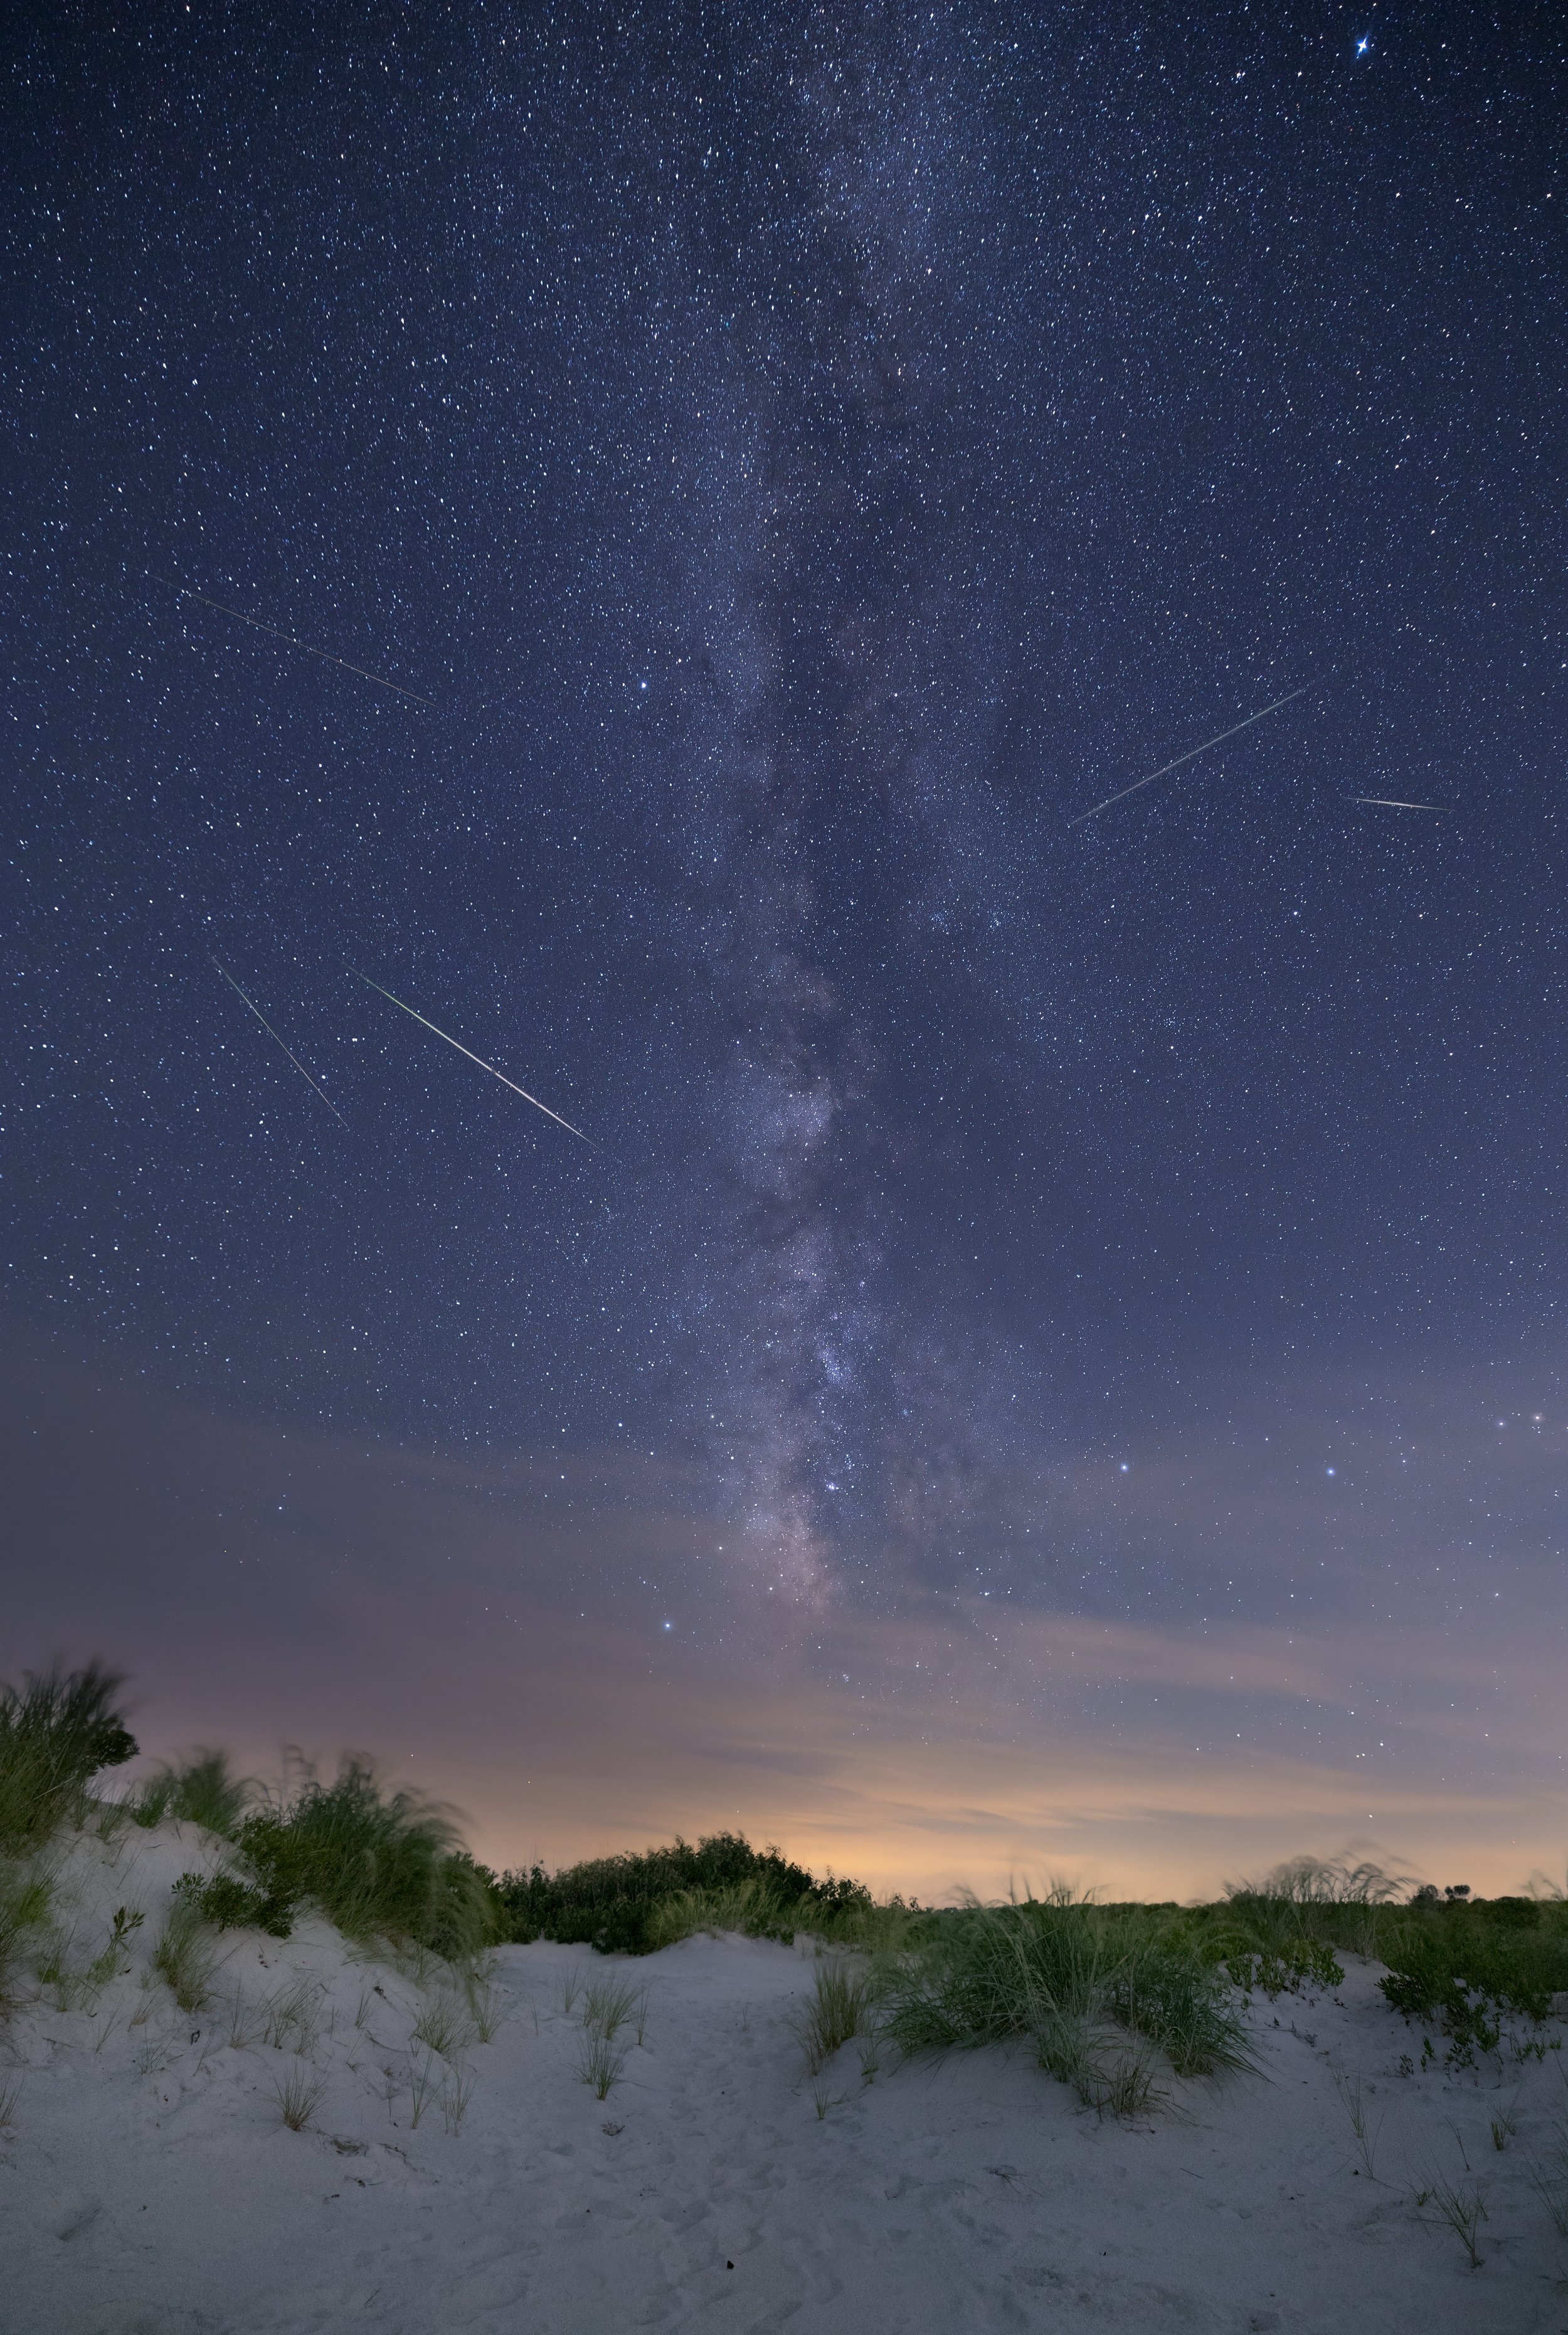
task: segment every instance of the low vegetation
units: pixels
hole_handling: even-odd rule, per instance
[[[192,1910],[214,1927],[254,1926],[286,1937],[302,1905],[314,1904],[353,1941],[411,1945],[450,1960],[479,1952],[498,1933],[495,1891],[465,1852],[449,1813],[404,1788],[384,1794],[367,1762],[345,1759],[334,1783],[324,1784],[305,1763],[296,1762],[279,1794],[263,1798],[240,1817],[230,1834],[237,1872],[210,1876],[185,1875],[177,1886]]]
[[[733,1929],[753,1935],[790,1939],[799,1929],[826,1933],[866,1916],[874,1909],[871,1894],[862,1884],[828,1878],[821,1881],[770,1846],[758,1851],[740,1835],[727,1833],[707,1836],[692,1846],[678,1836],[671,1846],[586,1861],[549,1875],[538,1865],[491,1880],[507,1938],[518,1943],[540,1938],[637,1954],[653,1952],[705,1929]]]
[[[0,1686],[0,2010],[23,1968],[35,1980],[98,1989],[120,1970],[140,1915],[122,1907],[99,1960],[70,1972],[52,1948],[47,1846],[63,1826],[188,1824],[224,1845],[219,1869],[187,1872],[177,1884],[150,1958],[181,2008],[194,2014],[212,2000],[219,1931],[247,1927],[286,1937],[305,1908],[326,1916],[351,1942],[389,1949],[422,1972],[432,1956],[442,1977],[415,2037],[432,2063],[492,2031],[501,2014],[482,1957],[493,1943],[545,1939],[644,1956],[706,1929],[787,1940],[804,1933],[823,1950],[799,2035],[813,2083],[847,2041],[857,2040],[867,2081],[885,2046],[906,2055],[1021,2040],[1090,2105],[1125,2115],[1154,2099],[1166,2077],[1215,2075],[1246,2064],[1243,2019],[1247,1998],[1337,1988],[1347,1952],[1378,1962],[1389,2007],[1422,2031],[1422,2057],[1468,2066],[1511,2034],[1515,2055],[1545,2049],[1522,2033],[1568,1991],[1568,1897],[1556,1890],[1478,1901],[1459,1884],[1440,1892],[1371,1865],[1299,1859],[1205,1905],[1092,1904],[1061,1890],[1002,1904],[928,1909],[808,1868],[731,1832],[576,1864],[496,1875],[471,1861],[447,1810],[405,1788],[385,1789],[364,1759],[346,1758],[330,1782],[296,1759],[273,1793],[236,1775],[223,1752],[204,1749],[118,1797],[100,1795],[96,1779],[135,1755],[116,1673],[98,1662]],[[613,2083],[632,2028],[641,2039],[644,1992],[577,1972],[568,1988],[585,1994],[586,2079]],[[1554,2197],[1563,2183],[1556,2161],[1538,2175]]]
[[[225,1838],[234,1838],[256,1788],[233,1774],[227,1753],[206,1749],[180,1765],[166,1764],[124,1804],[132,1821],[148,1829],[166,1819],[194,1823]]]
[[[0,1856],[16,1858],[42,1846],[64,1821],[84,1818],[92,1780],[104,1768],[129,1761],[139,1749],[116,1704],[124,1681],[120,1675],[93,1662],[77,1671],[28,1674],[20,1687],[0,1684]]]
[[[1384,1965],[1380,1987],[1392,2010],[1445,2039],[1447,2058],[1454,2064],[1471,2065],[1476,2052],[1495,2049],[1508,2020],[1537,2021],[1547,2014],[1553,1996],[1568,1990],[1568,1903],[1560,1893],[1477,1900],[1464,1887],[1409,1889],[1408,1881],[1365,1865],[1356,1867],[1303,1859],[1280,1868],[1262,1882],[1232,1888],[1222,1905],[1198,1909],[1186,1917],[1241,1985],[1275,1992],[1309,1982],[1331,1987],[1343,1978],[1335,1954],[1348,1951]]]
[[[1024,1900],[992,1908],[976,1904],[941,1923],[928,1942],[900,1958],[884,1982],[880,2007],[883,2032],[905,2053],[963,2049],[1024,2038],[1033,2046],[1042,2065],[1096,2107],[1128,2114],[1149,2103],[1157,2087],[1156,2050],[1178,2076],[1207,2076],[1249,2064],[1234,1988],[1176,1909],[1075,1903],[1060,1892],[1049,1901]]]

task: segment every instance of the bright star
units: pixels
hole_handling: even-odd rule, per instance
[[[1365,35],[1358,39],[1356,46],[1356,55],[1360,56],[1367,53],[1370,45],[1370,38]]]

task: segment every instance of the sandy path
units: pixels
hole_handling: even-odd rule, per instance
[[[638,1963],[551,1946],[505,1949],[496,1959],[499,2028],[462,2052],[473,2093],[455,2133],[433,2097],[412,2128],[409,2032],[426,1999],[407,1976],[350,1960],[323,1925],[285,1944],[231,1939],[216,2007],[189,2019],[137,1969],[103,1991],[93,2013],[39,2001],[10,2022],[16,2122],[0,2136],[0,2326],[10,2335],[267,2335],[359,2327],[396,2335],[591,2335],[634,2328],[810,2330],[833,2335],[970,2330],[1395,2330],[1493,2335],[1568,2330],[1568,2260],[1524,2172],[1568,2102],[1560,2051],[1497,2079],[1397,2073],[1400,2053],[1421,2046],[1380,2004],[1370,1971],[1352,1969],[1339,2001],[1282,2001],[1254,2014],[1261,2077],[1180,2088],[1179,2108],[1136,2129],[1098,2120],[1019,2051],[885,2069],[866,2084],[851,2045],[829,2074],[833,2105],[818,2118],[789,2024],[812,1981],[805,1952],[754,1941],[699,1939]],[[201,1859],[201,1837],[169,1829],[108,1852],[81,1847],[72,1867],[78,1958],[97,1951],[115,1903],[142,1904],[141,1962],[175,1872]],[[581,2078],[582,2010],[563,2010],[566,1972],[647,1986],[645,2035],[604,2103]],[[1480,2183],[1488,2209],[1476,2272],[1454,2233],[1418,2216],[1405,2184],[1428,2168]],[[306,1984],[315,2005],[307,2058],[259,2039],[260,2007]],[[1331,2072],[1335,2064],[1364,2075],[1370,2117],[1384,2119],[1370,2178]],[[314,2067],[325,2087],[305,2131],[283,2127],[274,2087]],[[1499,2153],[1489,2123],[1505,2109],[1519,2131]],[[237,1988],[254,2039],[228,2040]]]

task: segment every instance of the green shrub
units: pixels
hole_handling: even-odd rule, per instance
[[[247,1815],[237,1830],[236,1846],[273,1928],[306,1901],[315,1904],[346,1936],[360,1940],[412,1943],[449,1959],[481,1950],[496,1936],[497,1916],[487,1878],[463,1850],[450,1816],[405,1788],[383,1797],[368,1762],[345,1759],[334,1783],[325,1786],[302,1763],[281,1796]]]
[[[1299,1992],[1304,1984],[1328,1989],[1344,1983],[1344,1972],[1327,1943],[1298,1935],[1261,1950],[1247,1943],[1228,1946],[1222,1959],[1232,1981],[1247,1992],[1261,1991],[1273,1998],[1282,1991]]]
[[[590,1944],[601,1952],[649,1952],[706,1927],[735,1926],[755,1935],[792,1936],[798,1928],[828,1929],[873,1908],[870,1892],[860,1883],[829,1877],[822,1881],[771,1846],[759,1851],[739,1834],[722,1833],[689,1844],[679,1836],[670,1846],[588,1860],[549,1875],[540,1866],[505,1875],[493,1884],[507,1938],[523,1943],[543,1936],[560,1943]]]
[[[252,1926],[281,1939],[291,1935],[294,1904],[276,1898],[263,1888],[229,1875],[208,1876],[189,1872],[180,1875],[173,1885],[173,1899],[196,1917],[217,1930]]]
[[[1536,2021],[1547,2016],[1553,1994],[1568,1987],[1568,1920],[1530,1900],[1504,1898],[1491,1901],[1430,1901],[1404,1909],[1401,1920],[1387,1926],[1381,1955],[1388,1967],[1379,1987],[1393,2009],[1408,2019],[1429,2020],[1448,2038],[1450,2059],[1467,2065],[1476,2049],[1495,2049],[1503,2016],[1513,2013]]]
[[[1026,2036],[1034,2041],[1042,2063],[1095,2105],[1128,2091],[1106,2058],[1107,2040],[1118,2029],[1158,2046],[1179,2075],[1208,2074],[1249,2065],[1244,2035],[1223,1973],[1203,1953],[1180,1914],[1162,1908],[1027,1901],[934,1917],[927,1939],[896,1960],[884,1984],[884,2032],[906,2052],[970,2048]]]
[[[63,1820],[85,1814],[88,1786],[99,1770],[131,1759],[138,1749],[117,1705],[123,1678],[93,1661],[76,1671],[26,1675],[23,1687],[0,1686],[0,1854],[22,1855],[43,1845]]]

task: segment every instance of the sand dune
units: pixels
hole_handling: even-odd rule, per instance
[[[287,1942],[226,1933],[208,2007],[184,2015],[149,1962],[179,1872],[217,1865],[220,1846],[190,1826],[77,1838],[61,1858],[56,1895],[65,1965],[80,1971],[103,1951],[116,1907],[144,1914],[102,1988],[46,1986],[7,2021],[0,2078],[13,2117],[0,2135],[0,2325],[11,2335],[269,2335],[361,2327],[397,2335],[578,2335],[644,2328],[932,2335],[950,2330],[1387,2330],[1509,2335],[1568,2327],[1568,2260],[1527,2173],[1568,2111],[1563,2053],[1478,2076],[1398,2070],[1421,2045],[1380,2001],[1370,1966],[1352,1965],[1338,1998],[1283,1998],[1250,2014],[1260,2073],[1215,2085],[1173,2084],[1169,2107],[1137,2127],[1099,2120],[1021,2050],[862,2070],[855,2044],[830,2064],[818,2106],[791,2025],[813,1983],[809,1947],[699,1937],[644,1961],[605,1960],[551,1944],[502,1948],[479,2006],[491,2039],[480,2040],[462,1996],[439,1972],[358,1959],[324,1923],[305,1922]],[[633,2020],[613,2039],[624,2063],[604,2100],[581,2076],[588,2034],[573,1976],[647,1990],[641,2043]],[[1482,2268],[1472,2270],[1460,2239],[1408,2194],[1435,2174],[1483,2193]],[[1343,2096],[1358,2076],[1374,2153],[1367,2164]],[[290,2086],[310,2112],[294,2131],[279,2110]],[[421,2020],[449,2058],[414,2039]]]

